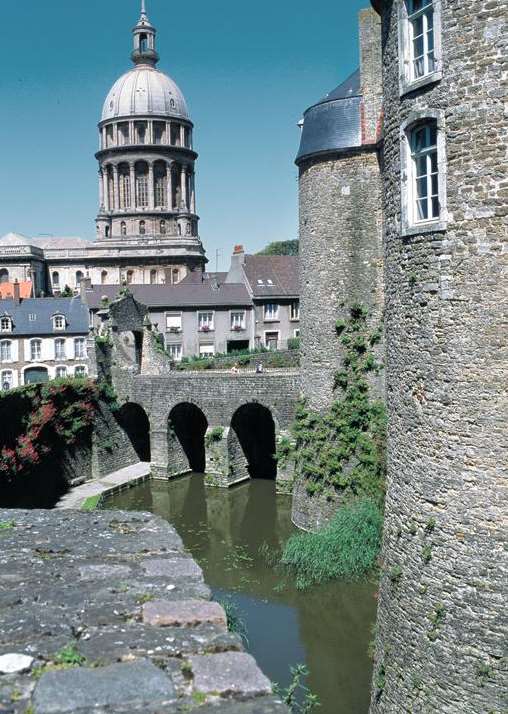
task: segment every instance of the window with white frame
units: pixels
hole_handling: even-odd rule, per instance
[[[279,308],[278,304],[272,303],[266,303],[264,306],[264,321],[274,321],[279,319]]]
[[[85,366],[76,366],[74,372],[74,376],[77,378],[81,378],[85,377],[87,373],[86,368]]]
[[[11,341],[5,340],[0,342],[0,362],[8,362],[12,361],[12,345]]]
[[[299,320],[300,318],[300,307],[299,300],[296,300],[291,303],[290,308],[290,319],[293,320]]]
[[[75,359],[81,359],[86,357],[86,342],[85,338],[81,337],[74,339],[74,355]]]
[[[30,341],[30,357],[31,361],[36,361],[41,360],[42,354],[42,341],[39,339],[35,339]]]
[[[64,330],[66,326],[65,319],[66,318],[62,315],[55,315],[53,318],[53,326],[54,330]]]
[[[1,372],[0,379],[0,386],[1,390],[6,391],[12,388],[13,384],[13,374],[11,370],[5,370]]]
[[[301,329],[298,328],[294,329],[293,334],[294,338],[299,338],[300,336],[300,330]]]
[[[412,84],[439,80],[441,37],[441,0],[400,0],[400,10],[399,19],[400,27],[399,38],[399,48],[401,63],[401,69],[402,91],[408,91]]]
[[[64,366],[60,366],[56,368],[56,378],[66,378],[67,376],[67,368]]]
[[[212,344],[201,344],[199,347],[199,353],[200,357],[206,357],[204,358],[213,357],[215,354],[215,346]]]
[[[204,332],[208,332],[214,330],[214,314],[211,310],[206,312],[198,312],[198,330]]]
[[[171,332],[180,332],[182,328],[182,314],[179,312],[172,312],[170,313],[166,313],[166,325],[167,329]]]
[[[245,330],[245,311],[232,311],[230,314],[231,330],[236,331]]]
[[[66,360],[66,343],[65,339],[55,339],[55,360]]]
[[[182,344],[167,344],[167,351],[172,360],[176,361],[180,361],[182,358]]]
[[[5,316],[0,318],[0,332],[11,332],[12,330],[12,321],[10,317]]]
[[[437,124],[434,119],[418,124],[409,131],[409,141],[411,161],[410,170],[410,221],[415,224],[427,221],[436,220],[440,217],[438,158],[437,135]]]
[[[37,319],[37,314],[35,313],[29,313],[28,316],[29,322],[35,322]]]

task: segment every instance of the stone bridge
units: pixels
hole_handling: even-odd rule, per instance
[[[249,372],[173,372],[163,375],[132,374],[121,371],[116,374],[113,381],[122,406],[117,418],[129,436],[140,459],[151,462],[153,476],[160,478],[172,477],[191,471],[206,473],[208,484],[228,487],[250,477],[276,478],[279,491],[287,490],[292,475],[284,469],[278,468],[275,456],[277,441],[288,435],[300,389],[300,372],[279,370],[260,374]]]

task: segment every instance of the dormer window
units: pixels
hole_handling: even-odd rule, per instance
[[[7,332],[11,332],[12,330],[12,321],[10,317],[6,316],[0,318],[0,332],[6,333]]]
[[[56,315],[54,316],[53,317],[53,329],[56,331],[61,331],[65,329],[66,325],[65,317],[62,315]]]

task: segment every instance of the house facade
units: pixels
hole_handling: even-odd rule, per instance
[[[87,341],[89,330],[89,316],[87,308],[79,297],[69,298],[19,298],[19,287],[15,292],[14,297],[0,300],[0,387],[2,391],[35,382],[44,382],[54,378],[75,377],[83,377],[88,374],[89,368]]]

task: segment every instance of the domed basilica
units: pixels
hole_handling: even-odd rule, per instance
[[[78,238],[28,238],[12,232],[0,239],[0,280],[33,280],[36,295],[41,292],[58,294],[66,285],[75,290],[83,278],[88,277],[96,284],[175,284],[195,269],[202,270],[207,260],[198,233],[198,217],[196,211],[195,170],[196,153],[193,149],[193,126],[183,94],[174,81],[157,68],[156,30],[149,20],[142,0],[141,15],[133,31],[132,68],[115,82],[105,100],[99,125],[99,150],[96,155],[99,165],[99,209],[96,221],[96,240],[89,241]]]

